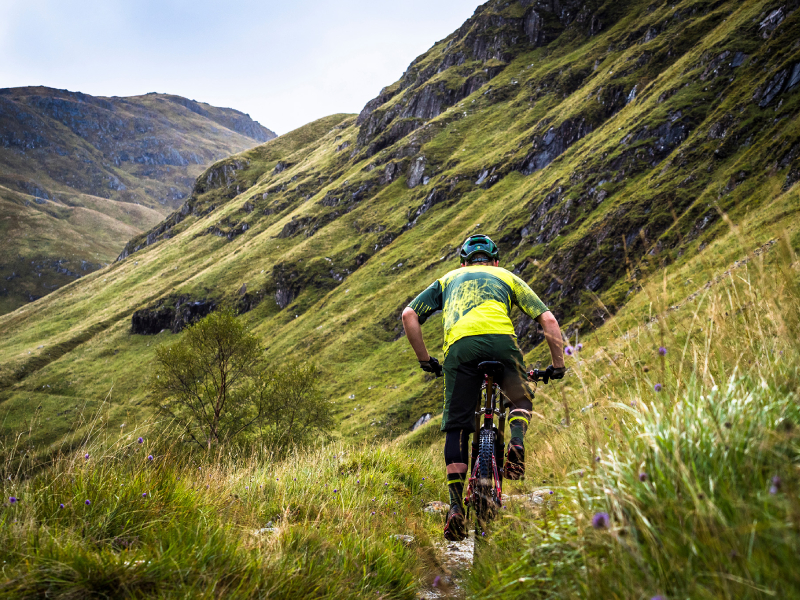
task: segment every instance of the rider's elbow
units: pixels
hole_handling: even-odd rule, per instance
[[[402,320],[404,324],[409,322],[418,321],[418,316],[416,312],[410,307],[406,307],[402,313]]]
[[[541,314],[537,320],[542,327],[546,329],[553,326],[558,327],[558,323],[556,318],[551,311],[546,311],[545,313]]]

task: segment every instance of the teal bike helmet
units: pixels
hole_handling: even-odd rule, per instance
[[[495,243],[487,236],[480,234],[476,234],[468,238],[463,245],[460,252],[460,258],[462,263],[468,263],[472,257],[478,254],[483,254],[488,256],[491,261],[499,260],[499,249]]]

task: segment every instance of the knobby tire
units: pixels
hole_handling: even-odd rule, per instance
[[[494,457],[495,436],[493,430],[481,428],[479,432],[479,447],[477,477],[474,493],[475,503],[474,503],[476,522],[476,538],[483,534],[489,523],[493,519],[500,504],[500,500],[497,495],[495,476],[496,467]]]

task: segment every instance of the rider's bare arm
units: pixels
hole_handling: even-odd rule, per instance
[[[553,367],[557,368],[562,368],[565,366],[563,352],[562,336],[559,325],[554,315],[549,310],[536,317],[536,321],[542,326],[546,340],[550,349]],[[405,313],[404,316],[404,323],[405,321]]]
[[[418,315],[412,308],[406,307],[402,314],[402,321],[407,338],[413,349],[419,361],[428,361],[430,357],[429,353],[424,342]]]

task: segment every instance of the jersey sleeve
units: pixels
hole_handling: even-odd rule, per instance
[[[533,290],[520,278],[512,274],[512,291],[514,296],[513,301],[520,309],[530,317],[534,319],[549,310]]]
[[[418,315],[420,324],[422,324],[435,312],[443,309],[443,295],[441,282],[437,280],[416,297],[409,305]]]

